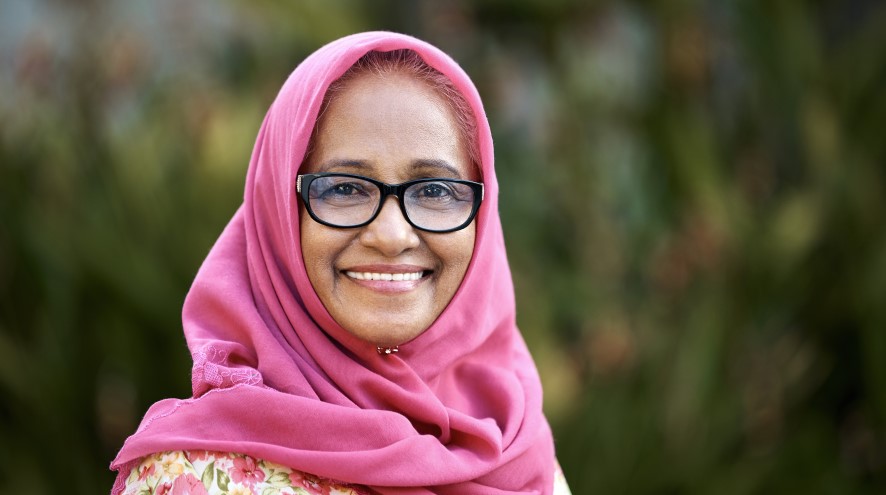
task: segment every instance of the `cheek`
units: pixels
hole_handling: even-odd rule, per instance
[[[471,261],[474,249],[475,237],[475,223],[463,230],[448,234],[444,234],[436,240],[437,253],[447,272],[447,278],[455,287],[450,289],[454,292],[461,283],[465,273]]]
[[[330,272],[334,255],[338,250],[333,236],[328,235],[327,229],[313,221],[306,213],[302,212],[300,218],[300,233],[302,257],[308,277],[315,289],[324,283],[324,275]]]

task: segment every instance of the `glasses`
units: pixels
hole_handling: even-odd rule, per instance
[[[465,180],[442,178],[424,178],[396,184],[388,184],[369,178],[357,175],[332,173],[297,175],[296,188],[310,216],[319,223],[330,227],[353,228],[365,226],[376,218],[388,195],[395,195],[399,200],[400,209],[408,223],[419,230],[438,233],[452,232],[465,228],[473,220],[483,198],[483,184]]]

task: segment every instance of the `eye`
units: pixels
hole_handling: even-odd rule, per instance
[[[407,192],[407,206],[414,205],[424,208],[439,210],[444,209],[461,208],[465,205],[472,203],[473,199],[472,191],[469,186],[456,182],[445,180],[423,182],[410,187]]]
[[[453,193],[451,189],[447,184],[440,182],[423,183],[417,194],[418,196],[424,198],[444,198],[449,196]]]
[[[352,177],[331,176],[320,178],[311,183],[310,190],[310,196],[313,201],[320,201],[327,204],[341,206],[355,204],[361,204],[370,201],[373,196],[377,196],[377,189],[371,183]]]
[[[324,191],[323,195],[349,196],[364,193],[363,189],[358,185],[353,183],[340,183],[332,186],[325,191]]]

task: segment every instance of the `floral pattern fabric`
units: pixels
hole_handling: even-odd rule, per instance
[[[146,456],[128,475],[123,495],[353,495],[368,495],[373,493],[366,488],[317,477],[276,464],[240,454],[202,451],[173,451]],[[557,464],[553,495],[571,495],[561,470]]]
[[[362,487],[352,486],[312,476],[272,463],[239,454],[201,451],[176,451],[155,454],[144,458],[141,463],[131,471],[126,481],[124,495],[214,495],[219,494],[238,495],[370,495],[369,491]]]

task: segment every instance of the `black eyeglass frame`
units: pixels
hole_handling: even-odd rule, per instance
[[[484,196],[484,184],[477,182],[459,179],[441,177],[417,179],[397,184],[389,184],[367,177],[353,174],[341,173],[298,174],[296,181],[296,190],[311,218],[322,225],[338,228],[359,228],[367,225],[376,219],[388,196],[392,195],[397,197],[398,202],[402,215],[410,225],[419,230],[434,233],[451,233],[466,228],[474,219]],[[343,226],[330,223],[319,218],[313,211],[310,205],[309,191],[311,183],[317,179],[330,176],[339,177],[346,177],[363,180],[376,185],[379,189],[381,194],[377,208],[367,221],[355,225]],[[473,192],[473,203],[471,212],[466,221],[456,227],[442,230],[429,229],[416,225],[410,218],[406,210],[405,204],[402,199],[406,189],[416,184],[443,181],[462,184],[471,188]]]

